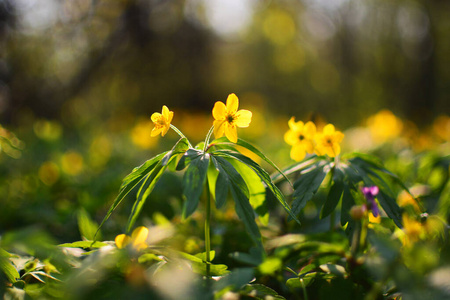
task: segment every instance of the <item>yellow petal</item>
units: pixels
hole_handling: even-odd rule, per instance
[[[172,121],[174,114],[171,110],[169,113],[168,120],[169,125]]]
[[[151,117],[152,122],[156,123],[157,122],[159,118],[161,118],[162,115],[160,113],[156,112],[152,114]]]
[[[344,134],[341,132],[340,131],[336,131],[334,134],[334,138],[333,136],[335,142],[340,143],[344,137]]]
[[[236,114],[236,119],[234,120],[234,124],[239,127],[248,127],[251,122],[252,114],[252,112],[248,110],[239,110]]]
[[[214,128],[214,132],[215,138],[219,138],[223,136],[224,134],[225,120],[215,120],[213,123]]]
[[[164,105],[162,109],[162,115],[163,115],[165,120],[168,120],[169,118],[169,114],[170,112],[167,106]]]
[[[233,93],[229,95],[226,101],[226,106],[228,113],[235,113],[237,110],[239,105],[239,101],[237,96]]]
[[[299,142],[298,135],[294,130],[291,129],[287,131],[284,136],[284,139],[286,143],[292,146]]]
[[[162,127],[162,129],[161,136],[164,137],[166,133],[167,133],[170,128],[170,127],[169,123],[167,126]]]
[[[313,139],[316,133],[316,127],[314,123],[310,121],[308,121],[304,126],[304,132],[305,136],[309,139]]]
[[[215,120],[223,120],[226,118],[227,114],[227,109],[224,103],[220,101],[217,101],[214,106],[213,109],[212,113]]]
[[[291,158],[296,161],[301,161],[306,156],[306,152],[304,148],[301,144],[296,144],[298,145],[295,145],[291,148],[290,155]]]
[[[236,143],[237,143],[237,130],[235,126],[231,125],[226,125],[225,128],[225,134],[226,136],[231,142]]]
[[[323,129],[323,134],[326,135],[333,135],[335,131],[335,128],[333,124],[327,124]]]
[[[133,232],[131,236],[131,238],[133,241],[133,245],[135,246],[146,242],[148,236],[148,232],[149,232],[147,228],[143,226],[139,226],[141,227],[137,227]]]
[[[121,235],[116,236],[115,241],[115,245],[116,243],[117,248],[122,249],[128,245],[130,241],[130,237],[124,234],[119,234]]]
[[[309,139],[302,141],[302,144],[307,153],[311,153],[311,155],[314,151],[314,141]]]
[[[163,128],[161,127],[154,127],[152,130],[150,135],[152,136],[150,137],[154,137],[160,134],[163,130]]]

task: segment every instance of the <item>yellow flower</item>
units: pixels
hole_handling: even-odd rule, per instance
[[[301,161],[306,155],[306,153],[314,153],[314,137],[316,133],[316,127],[314,123],[310,121],[305,124],[301,121],[295,122],[295,118],[293,116],[288,123],[290,129],[285,133],[284,138],[286,143],[292,146],[290,154],[291,158],[297,161]]]
[[[425,231],[423,224],[416,220],[410,217],[406,214],[403,214],[402,218],[403,224],[403,230],[405,234],[403,238],[403,245],[406,246],[410,246],[424,237]]]
[[[323,129],[322,133],[316,135],[316,148],[315,150],[318,155],[323,155],[327,154],[328,156],[333,157],[338,156],[341,150],[340,143],[345,135],[341,131],[336,131],[334,126],[331,124],[327,124]]]
[[[146,241],[148,236],[149,231],[146,227],[142,226],[140,226],[135,229],[132,233],[131,237],[127,235],[123,234],[116,236],[115,241],[117,248],[122,249],[131,244],[133,248],[139,251],[144,249],[148,246],[147,245]]]
[[[228,96],[226,102],[226,106],[222,101],[217,101],[214,106],[212,113],[215,120],[213,124],[215,137],[218,138],[224,135],[232,142],[237,143],[237,133],[236,126],[241,128],[248,127],[251,121],[252,115],[251,111],[247,110],[238,110],[239,102],[238,97],[233,93]]]
[[[162,109],[162,113],[161,114],[156,112],[152,114],[151,119],[155,126],[152,131],[151,134],[152,137],[156,136],[161,133],[161,136],[164,136],[167,132],[169,130],[170,126],[173,116],[173,112],[169,111],[168,107],[164,105]]]

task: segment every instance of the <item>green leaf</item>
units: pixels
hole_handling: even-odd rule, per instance
[[[188,149],[188,143],[186,139],[182,138],[175,144],[172,150],[168,151],[150,172],[145,175],[145,180],[138,191],[136,200],[133,205],[133,207],[128,220],[126,232],[130,233],[148,197],[154,188],[156,184],[162,175],[165,169],[181,154],[185,153]]]
[[[184,187],[183,189],[183,193],[186,199],[183,211],[183,217],[186,218],[190,216],[196,209],[199,203],[200,197],[203,191],[206,180],[206,175],[208,170],[209,160],[210,154],[205,154],[198,157],[191,161],[187,170],[184,175],[183,182]]]
[[[234,146],[237,144],[238,145],[245,148],[255,154],[279,172],[280,176],[282,176],[288,183],[292,185],[290,181],[280,168],[279,168],[267,157],[258,149],[246,141],[239,138],[236,144],[232,143],[231,144],[225,136],[214,141],[214,144],[223,146],[224,145],[228,145],[230,146],[225,148],[231,149],[238,152]]]
[[[199,258],[204,262],[206,262],[206,252],[201,252],[203,253],[198,253],[194,255],[195,257]],[[210,261],[214,260],[215,256],[215,250],[211,250],[210,253]]]
[[[188,149],[180,159],[180,160],[177,165],[176,170],[179,171],[184,169],[189,165],[192,160],[196,159],[203,154],[201,151],[194,149]]]
[[[208,170],[208,182],[210,187],[210,191],[215,201],[216,205],[218,209],[222,207],[225,203],[228,195],[230,182],[228,177],[223,169],[217,161],[212,155],[211,160],[210,166]]]
[[[239,268],[234,270],[222,278],[218,281],[214,282],[214,290],[219,291],[223,289],[229,290],[230,288],[234,290],[238,290],[243,286],[249,283],[254,277],[254,272],[253,268]]]
[[[295,173],[300,172],[310,167],[314,164],[318,162],[321,158],[316,156],[317,155],[313,155],[307,157],[303,160],[288,167],[282,170],[285,175],[289,175]],[[281,174],[276,174],[272,176],[272,181],[276,182],[280,181],[283,177]]]
[[[245,182],[241,175],[235,170],[231,163],[224,158],[220,157],[215,157],[217,161],[222,167],[228,176],[231,183],[230,187],[231,193],[235,203],[236,212],[238,216],[242,221],[247,229],[248,232],[258,247],[262,249],[262,245],[260,232],[255,220],[255,214],[252,207],[249,202],[249,191]]]
[[[200,257],[194,256],[184,252],[179,252],[180,255],[191,262],[191,265],[193,269],[193,271],[202,275],[206,275],[207,274],[206,269],[206,265],[207,265],[206,261],[202,260]],[[228,268],[226,265],[222,264],[211,264],[210,262],[210,273],[208,273],[212,276],[222,276],[229,273]]]
[[[348,222],[352,220],[350,215],[350,211],[351,207],[355,205],[355,201],[351,193],[350,188],[348,184],[344,184],[344,189],[342,197],[341,214],[341,219],[340,217],[341,225],[343,226]]]
[[[295,220],[296,222],[300,224],[300,222],[297,218],[295,214],[292,213],[291,209],[287,203],[285,199],[284,195],[273,182],[269,174],[263,169],[255,162],[249,158],[239,153],[230,152],[228,151],[218,150],[212,153],[212,154],[216,156],[222,156],[231,159],[235,159],[249,167],[255,172],[266,185],[267,187],[272,193],[278,201],[289,214],[291,218]]]
[[[250,194],[247,186],[241,175],[239,173],[229,161],[222,157],[211,154],[211,156],[215,158],[215,159],[225,172],[225,173],[228,177],[229,182],[237,186],[248,199],[250,195]]]
[[[267,207],[265,202],[266,198],[266,188],[263,183],[261,179],[253,170],[253,169],[238,160],[234,159],[230,159],[229,161],[240,175],[241,175],[246,183],[249,190],[249,201],[251,205],[255,211],[257,213],[262,224],[267,225],[268,220],[269,216]]]
[[[6,276],[9,281],[9,282],[14,283],[20,278],[20,275],[16,269],[8,258],[3,256],[0,256],[0,269]]]
[[[281,300],[286,298],[280,295],[274,290],[264,285],[260,284],[248,284],[242,289],[244,290],[240,293],[249,296],[252,298],[261,299],[277,299]]]
[[[342,197],[344,186],[343,180],[344,176],[343,171],[338,168],[337,167],[334,171],[333,178],[333,184],[331,187],[326,200],[322,208],[321,214],[320,218],[324,218],[331,214],[335,209],[337,205]]]
[[[95,221],[92,220],[87,212],[84,208],[80,208],[78,211],[77,216],[78,226],[81,236],[87,240],[94,240],[98,225]],[[97,235],[98,239],[101,239],[101,234],[100,231]]]
[[[150,172],[151,172],[164,156],[171,151],[166,151],[156,156],[142,164],[141,166],[134,168],[132,172],[123,179],[122,184],[119,191],[119,194],[114,201],[98,228],[96,235],[102,226],[109,218],[112,213],[121,202],[128,193]]]
[[[103,242],[97,241],[76,241],[78,242],[60,244],[58,245],[59,247],[72,248],[80,248],[87,249],[91,248],[95,249],[103,247],[108,245],[108,244]]]
[[[376,197],[379,203],[388,216],[390,217],[399,228],[402,228],[402,223],[401,210],[397,203],[395,199],[389,196],[382,191],[380,190],[377,196]]]
[[[302,173],[300,177],[294,184],[295,190],[293,194],[293,199],[292,210],[293,214],[298,215],[304,207],[308,201],[312,199],[315,194],[318,190],[329,170],[329,168],[325,169],[323,164],[316,164]]]

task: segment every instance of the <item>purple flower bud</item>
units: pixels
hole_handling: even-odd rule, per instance
[[[362,187],[361,190],[368,202],[368,207],[372,212],[374,216],[375,217],[377,217],[379,215],[379,211],[378,206],[375,200],[375,196],[378,194],[379,190],[380,189],[376,186],[373,186],[369,187]]]

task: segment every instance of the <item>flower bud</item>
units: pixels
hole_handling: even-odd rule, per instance
[[[354,205],[350,210],[350,215],[353,220],[360,220],[365,217],[366,217],[367,213],[367,209],[366,205]]]

